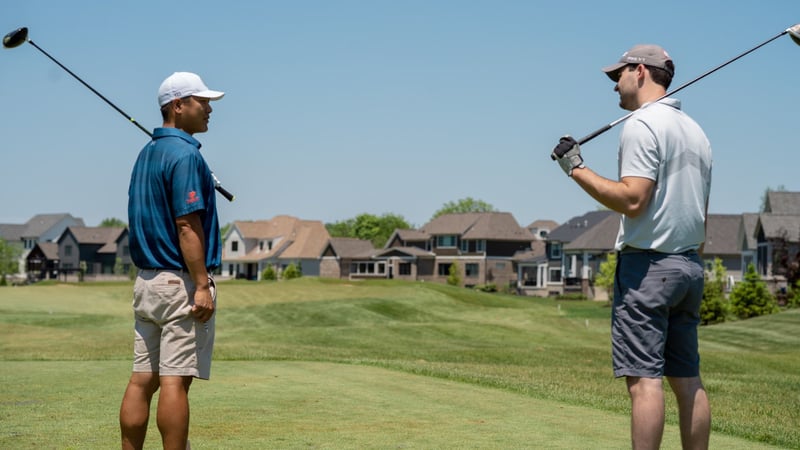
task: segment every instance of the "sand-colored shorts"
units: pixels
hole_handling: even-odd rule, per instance
[[[196,320],[191,312],[195,287],[188,271],[143,269],[138,272],[134,287],[133,307],[135,315],[135,331],[133,372],[157,372],[161,376],[190,376],[203,379],[209,379],[215,331],[215,313],[210,320],[205,323]],[[210,281],[212,297],[216,307],[216,288],[212,278]]]

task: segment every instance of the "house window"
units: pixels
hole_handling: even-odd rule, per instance
[[[26,239],[24,243],[24,248],[27,249],[33,249],[36,243],[37,242],[33,239]]]
[[[231,250],[232,252],[236,252],[238,251],[238,247],[239,243],[238,241],[232,241],[231,244]]]
[[[398,274],[401,275],[411,275],[411,263],[399,263],[398,268]]]
[[[549,270],[549,277],[548,279],[550,283],[554,283],[558,284],[562,283],[562,271],[560,267],[551,267]]]
[[[560,259],[562,256],[562,244],[560,243],[552,242],[550,248],[550,258],[553,259]]]
[[[442,235],[437,237],[437,247],[451,248],[456,247],[457,241],[457,235]]]
[[[498,262],[495,264],[495,268],[498,270],[505,270],[506,266],[506,263],[504,262]]]
[[[385,274],[385,262],[373,262],[355,262],[351,263],[351,274],[364,275],[381,275]]]
[[[439,263],[438,266],[438,272],[437,272],[439,276],[448,276],[449,274],[450,268],[452,264],[450,263]]]
[[[475,263],[469,263],[465,264],[465,276],[468,277],[477,277],[479,273],[479,264]]]
[[[72,256],[72,253],[73,249],[72,245],[66,245],[64,249],[65,255],[66,256]]]
[[[476,252],[485,252],[486,246],[486,240],[477,240],[476,243]]]
[[[464,240],[462,240],[460,244],[460,248],[462,252],[469,252],[469,245],[470,241]]]
[[[264,241],[260,241],[259,244],[259,251],[263,251],[264,249]]]

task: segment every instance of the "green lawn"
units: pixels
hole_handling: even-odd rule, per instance
[[[628,448],[628,401],[623,382],[612,378],[609,350],[609,308],[594,302],[566,302],[489,294],[425,283],[379,282],[352,283],[309,278],[277,283],[227,282],[220,285],[215,361],[210,382],[197,381],[192,388],[192,447],[196,448]],[[132,329],[130,284],[51,285],[0,288],[0,448],[114,448],[118,440],[116,411],[129,373]],[[800,310],[700,329],[702,366],[714,413],[712,443],[713,448],[800,448],[800,351]],[[664,448],[680,448],[674,402],[669,398]],[[159,447],[157,428],[151,424],[149,447]]]

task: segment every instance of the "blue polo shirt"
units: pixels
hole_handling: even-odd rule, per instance
[[[155,128],[152,140],[141,151],[132,170],[128,206],[130,251],[133,262],[138,268],[187,269],[181,253],[175,218],[195,212],[200,212],[205,241],[206,267],[211,270],[221,266],[221,242],[216,208],[215,185],[211,171],[199,151],[201,144],[189,134],[175,128]]]

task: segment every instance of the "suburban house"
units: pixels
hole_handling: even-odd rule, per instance
[[[66,276],[71,273],[80,273],[82,277],[97,278],[107,278],[112,275],[123,275],[129,273],[132,267],[128,241],[128,229],[124,227],[76,227],[72,226],[67,228],[55,242],[58,246],[58,255],[60,260],[59,271]]]
[[[709,214],[707,219],[706,236],[702,256],[706,262],[712,262],[715,258],[719,258],[726,269],[729,280],[728,285],[741,280],[745,266],[742,266],[743,260],[742,256],[743,244],[740,234],[744,218],[742,214]]]
[[[774,289],[786,289],[786,279],[792,266],[800,263],[800,192],[774,191],[769,191],[766,195],[764,210],[757,218],[755,229],[757,252],[756,258],[758,271],[768,284]]]
[[[36,215],[23,224],[0,224],[0,238],[20,249],[19,272],[23,274],[27,273],[26,259],[37,243],[54,242],[69,226],[84,226],[83,220],[66,213],[58,213],[56,214],[40,214]]]
[[[529,295],[555,295],[569,293],[581,293],[590,298],[605,296],[605,291],[594,289],[593,280],[600,264],[605,261],[608,253],[614,250],[620,219],[620,214],[609,210],[598,210],[574,217],[549,233],[547,244],[545,258],[537,260],[537,284],[535,289],[530,289]]]
[[[269,220],[247,221],[235,221],[223,237],[223,251],[221,272],[222,276],[259,280],[263,272],[269,265],[279,274],[290,264],[299,265],[303,274],[307,276],[320,276],[321,255],[331,236],[321,221],[304,220],[286,215],[278,215]]]
[[[514,258],[518,253],[530,250],[534,237],[526,228],[520,227],[513,215],[503,212],[485,212],[480,213],[465,213],[445,214],[435,218],[417,230],[396,230],[390,238],[384,248],[372,257],[379,261],[384,261],[385,276],[401,279],[440,282],[446,282],[451,266],[456,264],[463,286],[493,284],[498,287],[517,287],[517,272]]]
[[[544,241],[548,238],[550,232],[558,227],[560,225],[556,222],[551,220],[536,220],[530,224],[526,227],[537,240]]]
[[[58,279],[58,270],[60,266],[60,258],[58,252],[59,248],[57,243],[53,242],[40,242],[35,245],[26,258],[26,271],[30,280],[35,280]]]
[[[349,279],[353,278],[368,278],[376,276],[379,272],[376,266],[376,261],[372,258],[376,251],[371,241],[354,238],[337,237],[331,238],[321,253],[320,272],[320,277]]]

